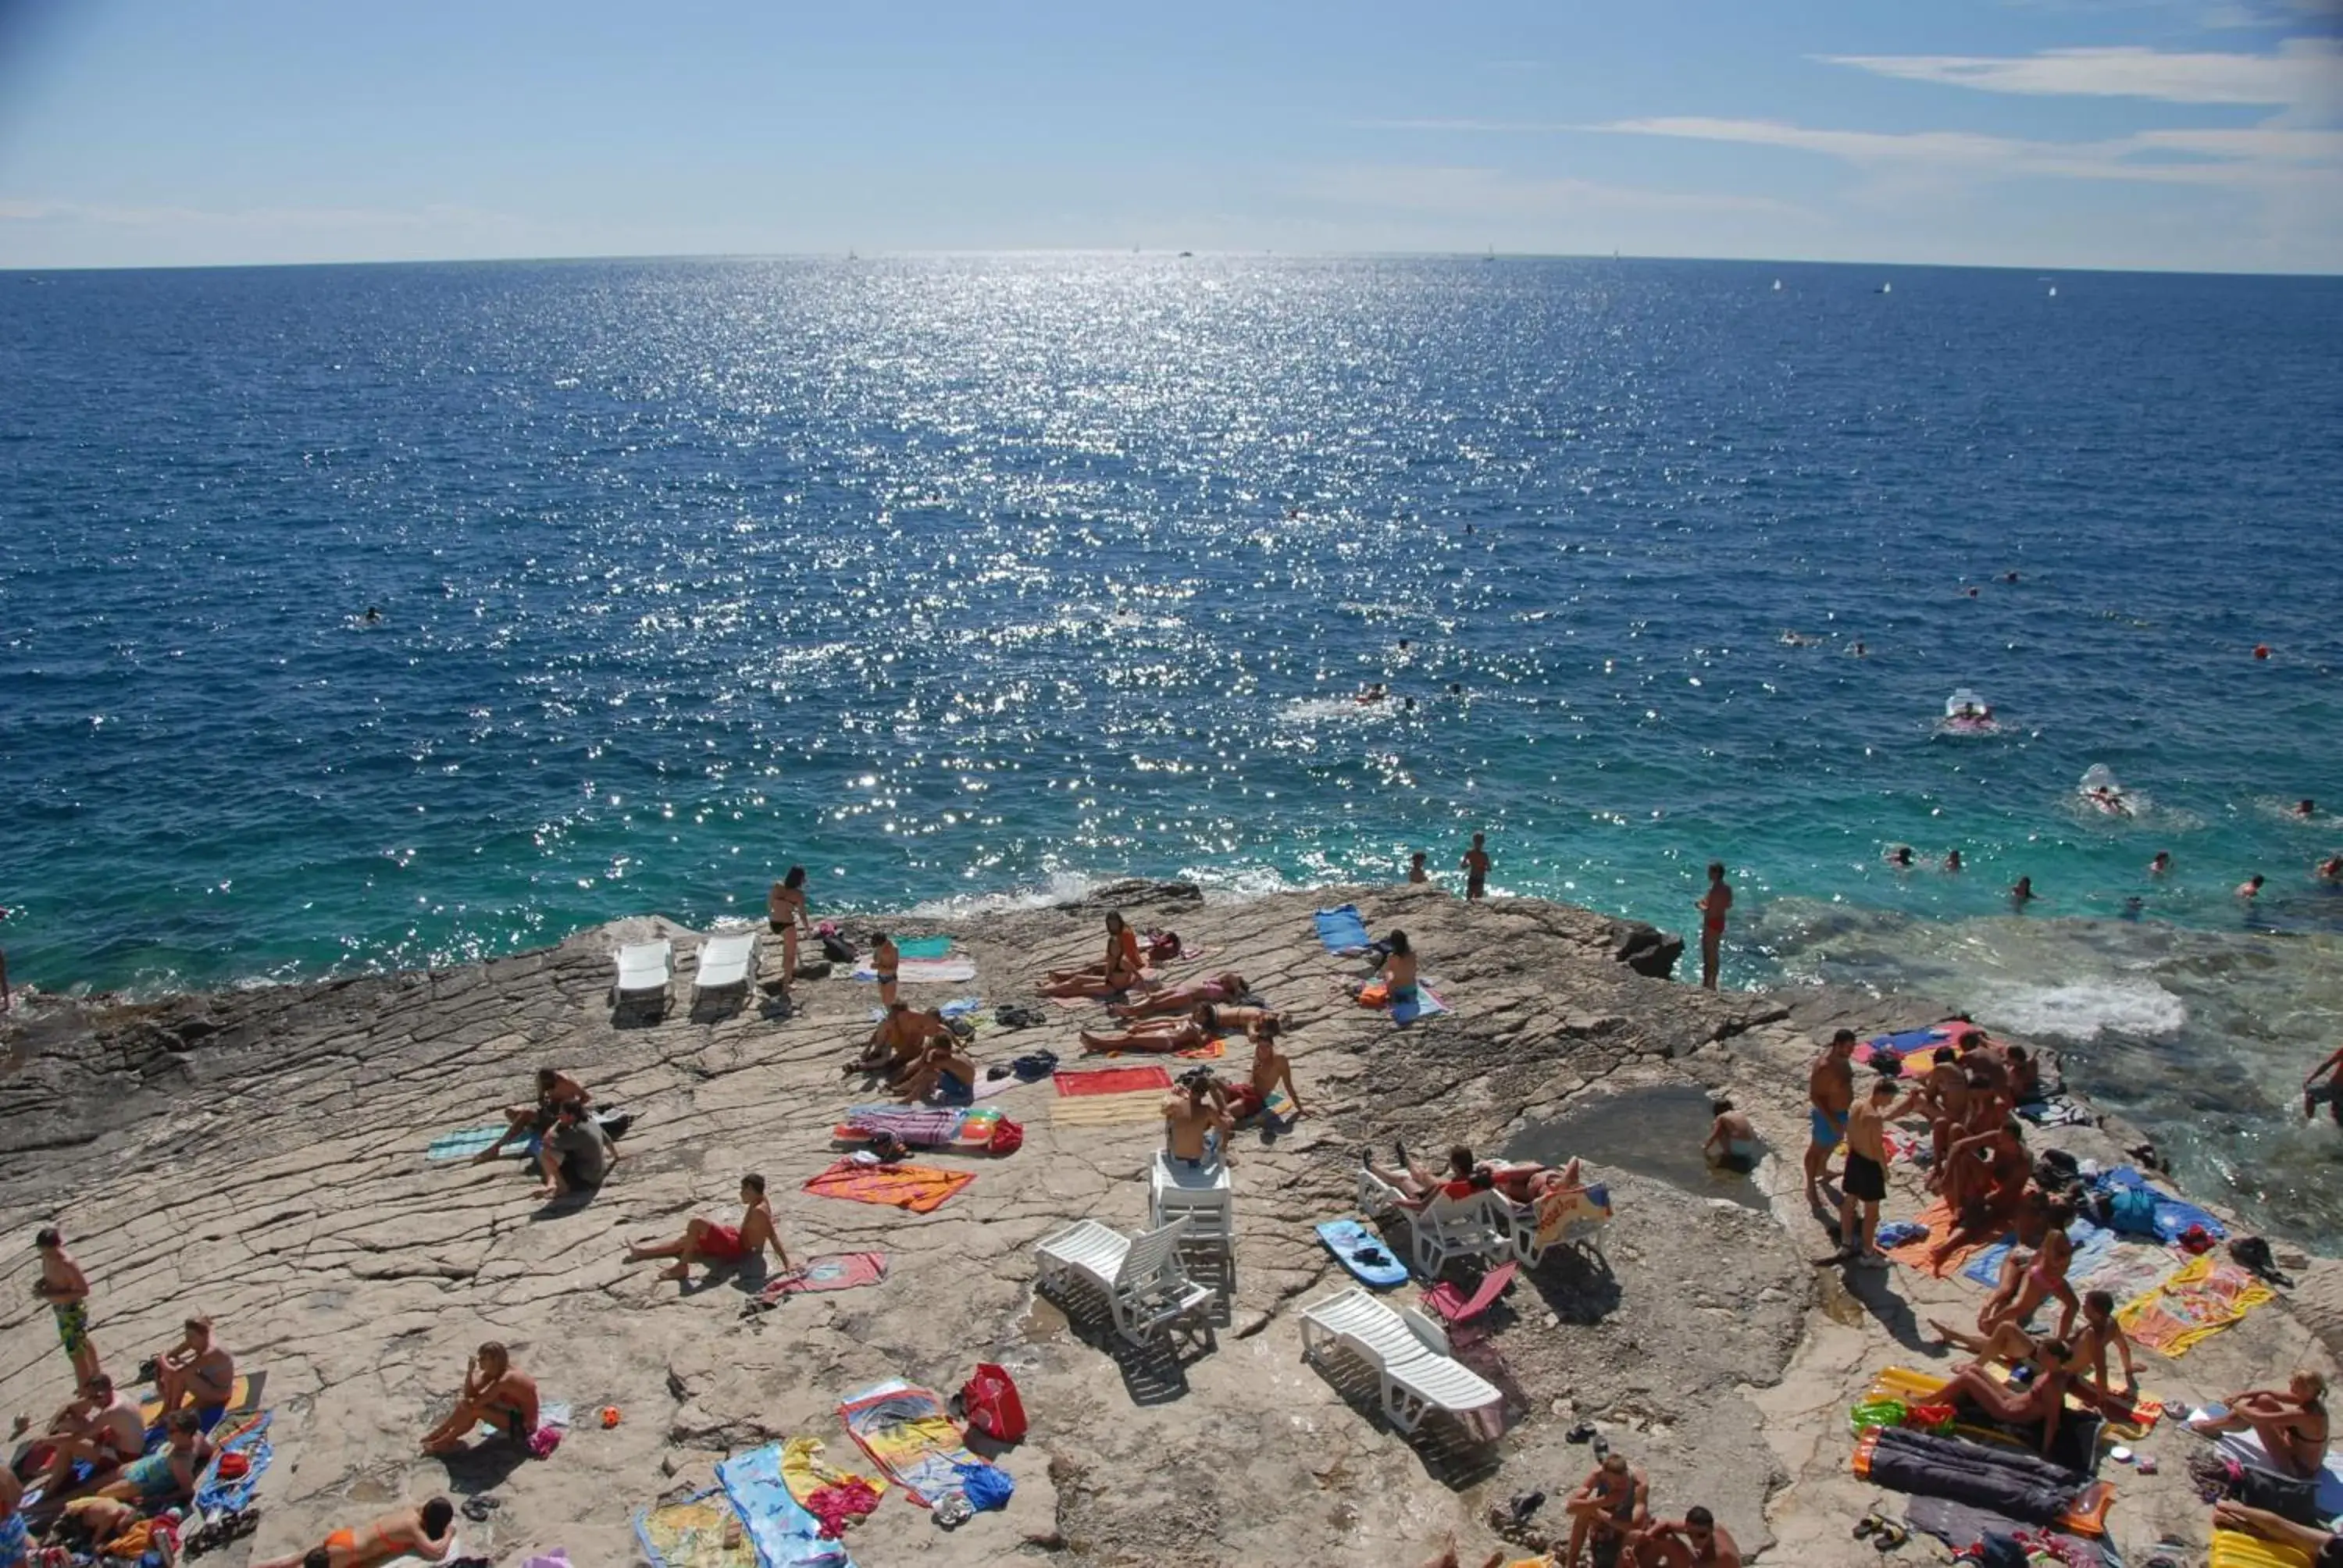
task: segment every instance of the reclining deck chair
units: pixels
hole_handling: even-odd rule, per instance
[[[1324,1370],[1324,1347],[1330,1341],[1360,1356],[1376,1370],[1383,1412],[1400,1432],[1412,1434],[1429,1414],[1437,1412],[1457,1417],[1473,1435],[1489,1442],[1501,1435],[1503,1392],[1453,1358],[1447,1334],[1435,1323],[1410,1307],[1394,1310],[1359,1286],[1351,1286],[1302,1309],[1303,1356]]]

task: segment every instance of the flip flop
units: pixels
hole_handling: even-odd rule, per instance
[[[1873,1533],[1872,1543],[1878,1552],[1885,1553],[1895,1552],[1909,1541],[1908,1532],[1901,1525],[1881,1519]]]
[[[1853,1539],[1860,1540],[1885,1528],[1885,1522],[1875,1511],[1869,1513],[1854,1526],[1851,1534]]]

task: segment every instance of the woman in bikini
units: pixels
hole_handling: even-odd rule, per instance
[[[2329,1419],[2324,1408],[2326,1380],[2315,1371],[2305,1370],[2295,1372],[2286,1392],[2247,1389],[2228,1397],[2228,1413],[2217,1419],[2189,1422],[2191,1430],[2208,1436],[2246,1428],[2253,1430],[2273,1464],[2285,1473],[2297,1478],[2317,1477],[2324,1466],[2329,1440]]]
[[[1979,1329],[1989,1334],[2003,1321],[2023,1328],[2045,1300],[2055,1295],[2063,1306],[2056,1337],[2064,1339],[2070,1335],[2082,1304],[2066,1278],[2073,1258],[2073,1244],[2066,1231],[2076,1217],[2073,1206],[2061,1199],[2047,1205],[2046,1212],[2046,1228],[2014,1300],[1996,1319],[1980,1319]]]
[[[537,1386],[532,1379],[512,1368],[508,1349],[498,1341],[481,1343],[470,1361],[454,1411],[420,1440],[426,1453],[443,1454],[457,1451],[472,1430],[484,1422],[518,1444],[525,1445],[536,1430],[539,1415]]]
[[[1388,957],[1375,980],[1353,984],[1345,988],[1364,1005],[1393,1007],[1419,1000],[1417,959],[1405,930],[1394,929],[1386,940]],[[1371,1001],[1369,992],[1378,986],[1383,992],[1381,1004]]]
[[[1230,970],[1202,980],[1163,989],[1128,1003],[1111,1004],[1108,1010],[1115,1017],[1129,1020],[1191,1011],[1200,1004],[1232,1004],[1249,990],[1244,978]]]
[[[1039,990],[1041,995],[1054,997],[1105,997],[1126,990],[1141,982],[1144,961],[1136,935],[1119,912],[1111,911],[1106,915],[1107,946],[1101,963],[1071,970],[1051,971]]]
[[[2032,1361],[2036,1375],[2023,1387],[2002,1382],[1975,1364],[1960,1368],[1948,1382],[1918,1398],[1917,1403],[1967,1405],[1981,1411],[1990,1422],[2020,1426],[2041,1423],[2040,1450],[2046,1457],[2051,1452],[2072,1375],[2070,1369],[2071,1350],[2067,1343],[2056,1338],[2036,1342]]]
[[[768,900],[769,930],[783,937],[783,957],[780,995],[787,998],[798,967],[800,931],[809,930],[806,896],[803,890],[806,874],[802,866],[790,866],[781,880],[772,885]]]

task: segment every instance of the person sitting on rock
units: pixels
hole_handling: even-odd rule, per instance
[[[171,1412],[163,1422],[167,1437],[165,1446],[126,1463],[114,1479],[97,1489],[98,1495],[137,1505],[150,1513],[192,1499],[197,1476],[212,1454],[196,1413],[189,1409]]]
[[[254,1564],[254,1568],[373,1568],[408,1554],[428,1562],[444,1562],[455,1547],[454,1506],[445,1496],[432,1498],[419,1506],[386,1513],[357,1528],[337,1529],[320,1544],[304,1553]]]
[[[514,1368],[507,1347],[499,1342],[483,1342],[468,1362],[459,1394],[452,1412],[421,1438],[421,1450],[427,1454],[445,1454],[458,1450],[475,1427],[485,1422],[523,1451],[539,1426],[538,1388],[533,1379]]]
[[[888,1005],[860,1054],[841,1068],[842,1074],[883,1073],[891,1078],[899,1077],[920,1058],[930,1042],[950,1033],[939,1011],[916,1010],[908,1002],[898,1000]]]
[[[690,1263],[697,1261],[718,1266],[733,1266],[759,1256],[769,1247],[784,1271],[792,1266],[774,1221],[763,1176],[751,1173],[741,1178],[739,1195],[745,1210],[738,1228],[695,1216],[689,1221],[682,1235],[672,1242],[629,1245],[623,1261],[629,1263],[659,1258],[675,1258],[674,1266],[661,1271],[659,1278],[688,1282]]]
[[[1163,1109],[1167,1152],[1174,1163],[1194,1171],[1226,1159],[1227,1140],[1233,1124],[1219,1100],[1217,1083],[1210,1074],[1200,1070],[1167,1098]]]
[[[1989,1422],[2023,1427],[2041,1424],[2040,1450],[2046,1457],[2052,1452],[2066,1392],[2071,1385],[2071,1347],[2065,1342],[2053,1338],[2036,1341],[2031,1362],[2036,1373],[2024,1386],[2004,1382],[1976,1364],[1960,1367],[1947,1382],[1916,1398],[1915,1403],[1968,1405],[1983,1412]]]
[[[554,1126],[545,1134],[538,1155],[539,1169],[546,1181],[535,1192],[539,1199],[556,1199],[599,1188],[620,1156],[605,1133],[578,1103],[572,1101],[560,1105]]]
[[[1105,953],[1100,963],[1072,969],[1050,971],[1038,991],[1042,996],[1064,998],[1104,997],[1118,994],[1141,983],[1145,962],[1136,935],[1119,912],[1110,911],[1105,918],[1107,935]]]
[[[549,1066],[538,1068],[536,1077],[537,1097],[532,1104],[509,1106],[502,1109],[508,1126],[492,1145],[474,1157],[474,1163],[488,1163],[500,1156],[507,1143],[546,1133],[554,1124],[560,1104],[572,1102],[589,1107],[592,1101],[591,1093],[573,1077]]]
[[[2083,1294],[2082,1324],[2074,1340],[2074,1364],[2077,1371],[2077,1392],[2087,1395],[2105,1407],[2130,1412],[2138,1388],[2132,1343],[2116,1318],[2116,1302],[2110,1292],[2094,1289]],[[2117,1353],[2124,1380],[2119,1387],[2108,1380],[2108,1356],[2110,1350]]]
[[[1736,1110],[1732,1101],[1721,1096],[1711,1101],[1712,1125],[1702,1151],[1709,1164],[1746,1174],[1754,1171],[1764,1151],[1749,1117]]]
[[[1710,1510],[1695,1504],[1678,1521],[1653,1521],[1634,1547],[1634,1568],[1743,1568],[1743,1558],[1732,1536],[1715,1523]]]
[[[1246,980],[1233,971],[1225,971],[1207,979],[1163,988],[1129,1002],[1110,1005],[1109,1012],[1118,1019],[1132,1020],[1192,1011],[1201,1005],[1233,1004],[1249,993]]]
[[[1288,1121],[1303,1114],[1303,1108],[1293,1079],[1291,1060],[1277,1049],[1276,1041],[1282,1030],[1276,1014],[1269,1014],[1252,1025],[1247,1032],[1252,1046],[1252,1058],[1248,1079],[1222,1084],[1222,1101],[1233,1124],[1266,1113],[1270,1095],[1282,1087],[1289,1103],[1285,1118]]]
[[[1954,1143],[1951,1162],[1957,1166],[1966,1161],[1975,1171],[1963,1171],[1961,1181],[1947,1180],[1945,1195],[1954,1210],[1955,1221],[1928,1256],[1931,1271],[1940,1271],[1953,1252],[1963,1248],[1994,1241],[2006,1232],[2025,1199],[2032,1170],[2020,1123],[2011,1119],[1986,1131],[1971,1135]]]
[[[961,1047],[957,1037],[947,1031],[941,1039],[930,1044],[896,1086],[899,1099],[913,1104],[932,1096],[944,1106],[969,1106],[974,1103],[979,1065]]]
[[[2318,1477],[2325,1463],[2329,1439],[2329,1418],[2323,1406],[2327,1382],[2320,1373],[2306,1368],[2294,1373],[2287,1390],[2248,1390],[2231,1394],[2225,1402],[2228,1412],[2221,1417],[2189,1421],[2190,1430],[2207,1436],[2251,1428],[2272,1464],[2281,1474],[2298,1478]]]
[[[202,1429],[206,1430],[223,1415],[234,1391],[235,1369],[232,1354],[215,1342],[210,1318],[198,1313],[184,1320],[182,1339],[156,1356],[156,1380],[165,1416],[186,1404],[197,1412]]]
[[[50,1447],[54,1456],[38,1479],[45,1495],[57,1495],[73,1465],[86,1462],[91,1468],[88,1484],[101,1483],[122,1466],[139,1458],[145,1448],[146,1424],[139,1402],[126,1391],[117,1391],[110,1376],[101,1372],[85,1382],[75,1399],[60,1409],[46,1432],[36,1442]]]
[[[1418,961],[1406,931],[1394,929],[1383,943],[1388,954],[1378,974],[1370,980],[1350,984],[1343,989],[1364,1004],[1391,1008],[1420,1001]],[[1380,987],[1383,1000],[1378,1004],[1371,1003],[1369,994]]]
[[[1561,1560],[1566,1568],[1576,1568],[1589,1542],[1614,1542],[1623,1551],[1635,1543],[1648,1524],[1648,1477],[1630,1465],[1624,1455],[1614,1452],[1605,1454],[1578,1489],[1565,1499],[1563,1506],[1573,1523],[1571,1535]]]

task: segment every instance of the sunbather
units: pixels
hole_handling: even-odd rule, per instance
[[[554,1126],[544,1135],[538,1160],[545,1183],[535,1191],[538,1197],[549,1200],[598,1188],[621,1157],[604,1132],[579,1104],[567,1101],[558,1109]]]
[[[1653,1521],[1634,1550],[1635,1568],[1743,1568],[1743,1558],[1731,1534],[1715,1523],[1712,1513],[1705,1507],[1693,1506],[1680,1521]]]
[[[148,1512],[156,1512],[167,1504],[192,1499],[197,1475],[212,1454],[196,1412],[182,1409],[165,1418],[166,1445],[123,1466],[116,1479],[96,1489],[99,1495],[136,1504]]]
[[[206,1426],[224,1411],[232,1392],[235,1374],[233,1356],[215,1342],[211,1320],[198,1313],[183,1321],[183,1338],[156,1355],[156,1381],[165,1415],[185,1405],[205,1414]]]
[[[715,1265],[733,1265],[759,1256],[769,1247],[784,1271],[792,1265],[777,1231],[762,1175],[749,1174],[742,1177],[739,1192],[745,1211],[738,1228],[698,1217],[690,1218],[681,1237],[672,1242],[628,1246],[624,1261],[630,1263],[655,1258],[674,1258],[674,1266],[660,1272],[660,1278],[687,1282],[690,1264],[696,1261]]]
[[[1086,1052],[1114,1051],[1168,1052],[1202,1049],[1219,1037],[1199,1015],[1210,1014],[1209,1004],[1201,1004],[1185,1018],[1145,1019],[1119,1032],[1083,1031],[1078,1036]]]
[[[2002,1320],[2024,1326],[2045,1300],[2055,1294],[2064,1308],[2056,1335],[2062,1339],[2071,1334],[2081,1303],[2066,1278],[2075,1250],[2066,1231],[2076,1216],[2072,1205],[2062,1200],[2048,1203],[2046,1214],[2046,1227],[2016,1295],[2005,1311]],[[1989,1332],[1994,1325],[1981,1321],[1980,1326]]]
[[[2276,1513],[2233,1500],[2224,1500],[2215,1504],[2212,1523],[2216,1528],[2253,1535],[2300,1553],[2310,1561],[2311,1568],[2343,1568],[2343,1537],[2315,1526],[2298,1523]]]
[[[2013,1367],[2033,1360],[2037,1352],[2036,1341],[2016,1322],[2004,1318],[1989,1332],[1982,1334],[1967,1333],[1940,1320],[1931,1319],[1927,1321],[1940,1344],[1964,1351],[1976,1359],[1973,1364],[1983,1365],[1996,1362]]]
[[[1242,1121],[1265,1111],[1270,1094],[1282,1086],[1288,1099],[1288,1120],[1301,1116],[1303,1111],[1289,1059],[1278,1050],[1275,1041],[1282,1031],[1275,1014],[1269,1014],[1248,1030],[1252,1046],[1252,1058],[1248,1080],[1222,1085],[1222,1101],[1233,1121]]]
[[[533,1104],[508,1106],[502,1111],[508,1125],[494,1144],[474,1157],[474,1163],[488,1163],[498,1158],[508,1142],[542,1134],[553,1126],[559,1105],[568,1101],[590,1106],[592,1095],[578,1080],[551,1067],[540,1067],[536,1076],[537,1098]]]
[[[1249,992],[1245,979],[1231,970],[1202,980],[1163,988],[1125,1003],[1110,1004],[1109,1011],[1115,1017],[1127,1020],[1193,1011],[1199,1005],[1233,1003]]]
[[[140,1457],[145,1446],[146,1425],[139,1402],[126,1391],[117,1391],[111,1378],[102,1372],[85,1382],[75,1398],[61,1408],[38,1442],[50,1446],[55,1455],[39,1478],[45,1494],[55,1494],[70,1468],[78,1462],[90,1464],[92,1483],[101,1483],[122,1466]]]
[[[1954,1251],[1995,1241],[2006,1233],[2023,1200],[2032,1170],[2020,1125],[2012,1119],[1989,1131],[1955,1142],[1952,1163],[1967,1161],[1980,1168],[1978,1175],[1963,1182],[1964,1196],[1955,1203],[1956,1221],[1930,1253],[1930,1269],[1939,1271]],[[1947,1201],[1953,1201],[1954,1184],[1947,1181]]]
[[[2228,1396],[2227,1415],[2189,1422],[2192,1430],[2207,1436],[2249,1428],[2256,1433],[2273,1465],[2285,1474],[2303,1479],[2317,1476],[2324,1465],[2329,1439],[2329,1421],[2324,1407],[2325,1378],[2316,1372],[2306,1369],[2294,1373],[2287,1390],[2246,1390]]]
[[[948,1032],[942,1040],[931,1044],[897,1086],[899,1097],[907,1102],[921,1101],[932,1094],[945,1105],[967,1106],[974,1103],[978,1065],[960,1047],[957,1039]]]
[[[539,1425],[538,1391],[534,1380],[513,1367],[508,1349],[499,1342],[483,1342],[469,1360],[454,1410],[420,1439],[423,1452],[440,1455],[458,1450],[476,1426],[485,1422],[523,1451]]]
[[[1105,918],[1107,933],[1105,954],[1100,963],[1049,972],[1039,994],[1054,997],[1102,997],[1116,994],[1141,982],[1144,960],[1137,937],[1119,912],[1110,911]]]
[[[363,1526],[337,1530],[307,1553],[255,1564],[253,1568],[372,1568],[407,1554],[432,1562],[444,1561],[455,1547],[454,1507],[446,1497],[435,1497],[421,1505],[381,1515]]]
[[[788,867],[784,879],[770,885],[768,901],[769,930],[784,938],[779,994],[786,999],[796,975],[799,960],[800,932],[810,932],[804,884],[807,877],[802,866]]]
[[[908,1002],[898,1000],[889,1005],[860,1055],[843,1068],[844,1074],[882,1071],[891,1078],[900,1077],[916,1065],[931,1043],[950,1037],[950,1030],[938,1011],[915,1010]]]
[[[2037,1342],[2031,1362],[2036,1372],[2023,1387],[2001,1382],[1976,1365],[1962,1367],[1945,1383],[1921,1396],[1914,1402],[1967,1404],[1983,1412],[1989,1421],[2020,1427],[2041,1423],[2040,1450],[2046,1457],[2052,1451],[2070,1381],[2070,1347],[2063,1341],[2049,1339]]]
[[[1562,1558],[1563,1568],[1576,1568],[1585,1546],[1592,1541],[1617,1540],[1623,1550],[1635,1542],[1648,1523],[1648,1482],[1644,1473],[1632,1467],[1623,1454],[1608,1452],[1563,1504],[1572,1522],[1571,1535]]]
[[[1585,1190],[1580,1160],[1573,1158],[1558,1170],[1533,1161],[1483,1161],[1476,1163],[1476,1170],[1488,1175],[1496,1190],[1515,1203],[1529,1204],[1550,1192],[1567,1192]]]
[[[1227,1138],[1234,1124],[1221,1102],[1217,1083],[1207,1073],[1190,1078],[1166,1100],[1163,1111],[1168,1151],[1173,1161],[1191,1168],[1200,1168],[1219,1159],[1227,1159]]]
[[[1494,1191],[1495,1181],[1489,1171],[1477,1167],[1469,1146],[1452,1146],[1444,1175],[1435,1175],[1409,1161],[1403,1143],[1393,1146],[1400,1163],[1397,1171],[1377,1167],[1371,1150],[1362,1150],[1362,1162],[1368,1173],[1397,1191],[1397,1202],[1405,1209],[1422,1209],[1438,1195],[1462,1199],[1475,1192]]]
[[[1380,988],[1383,997],[1382,1006],[1392,1007],[1419,1000],[1418,961],[1405,930],[1394,929],[1384,941],[1388,955],[1377,976],[1368,981],[1353,984],[1345,988],[1356,997],[1373,988]]]
[[[2089,1386],[2100,1400],[2117,1400],[2129,1404],[2138,1387],[2131,1343],[2115,1316],[2116,1303],[2111,1293],[2104,1290],[2091,1290],[2083,1296],[2082,1324],[2075,1339],[2075,1362],[2079,1387]],[[2119,1390],[2108,1381],[2108,1351],[2117,1352],[2124,1377]]]

